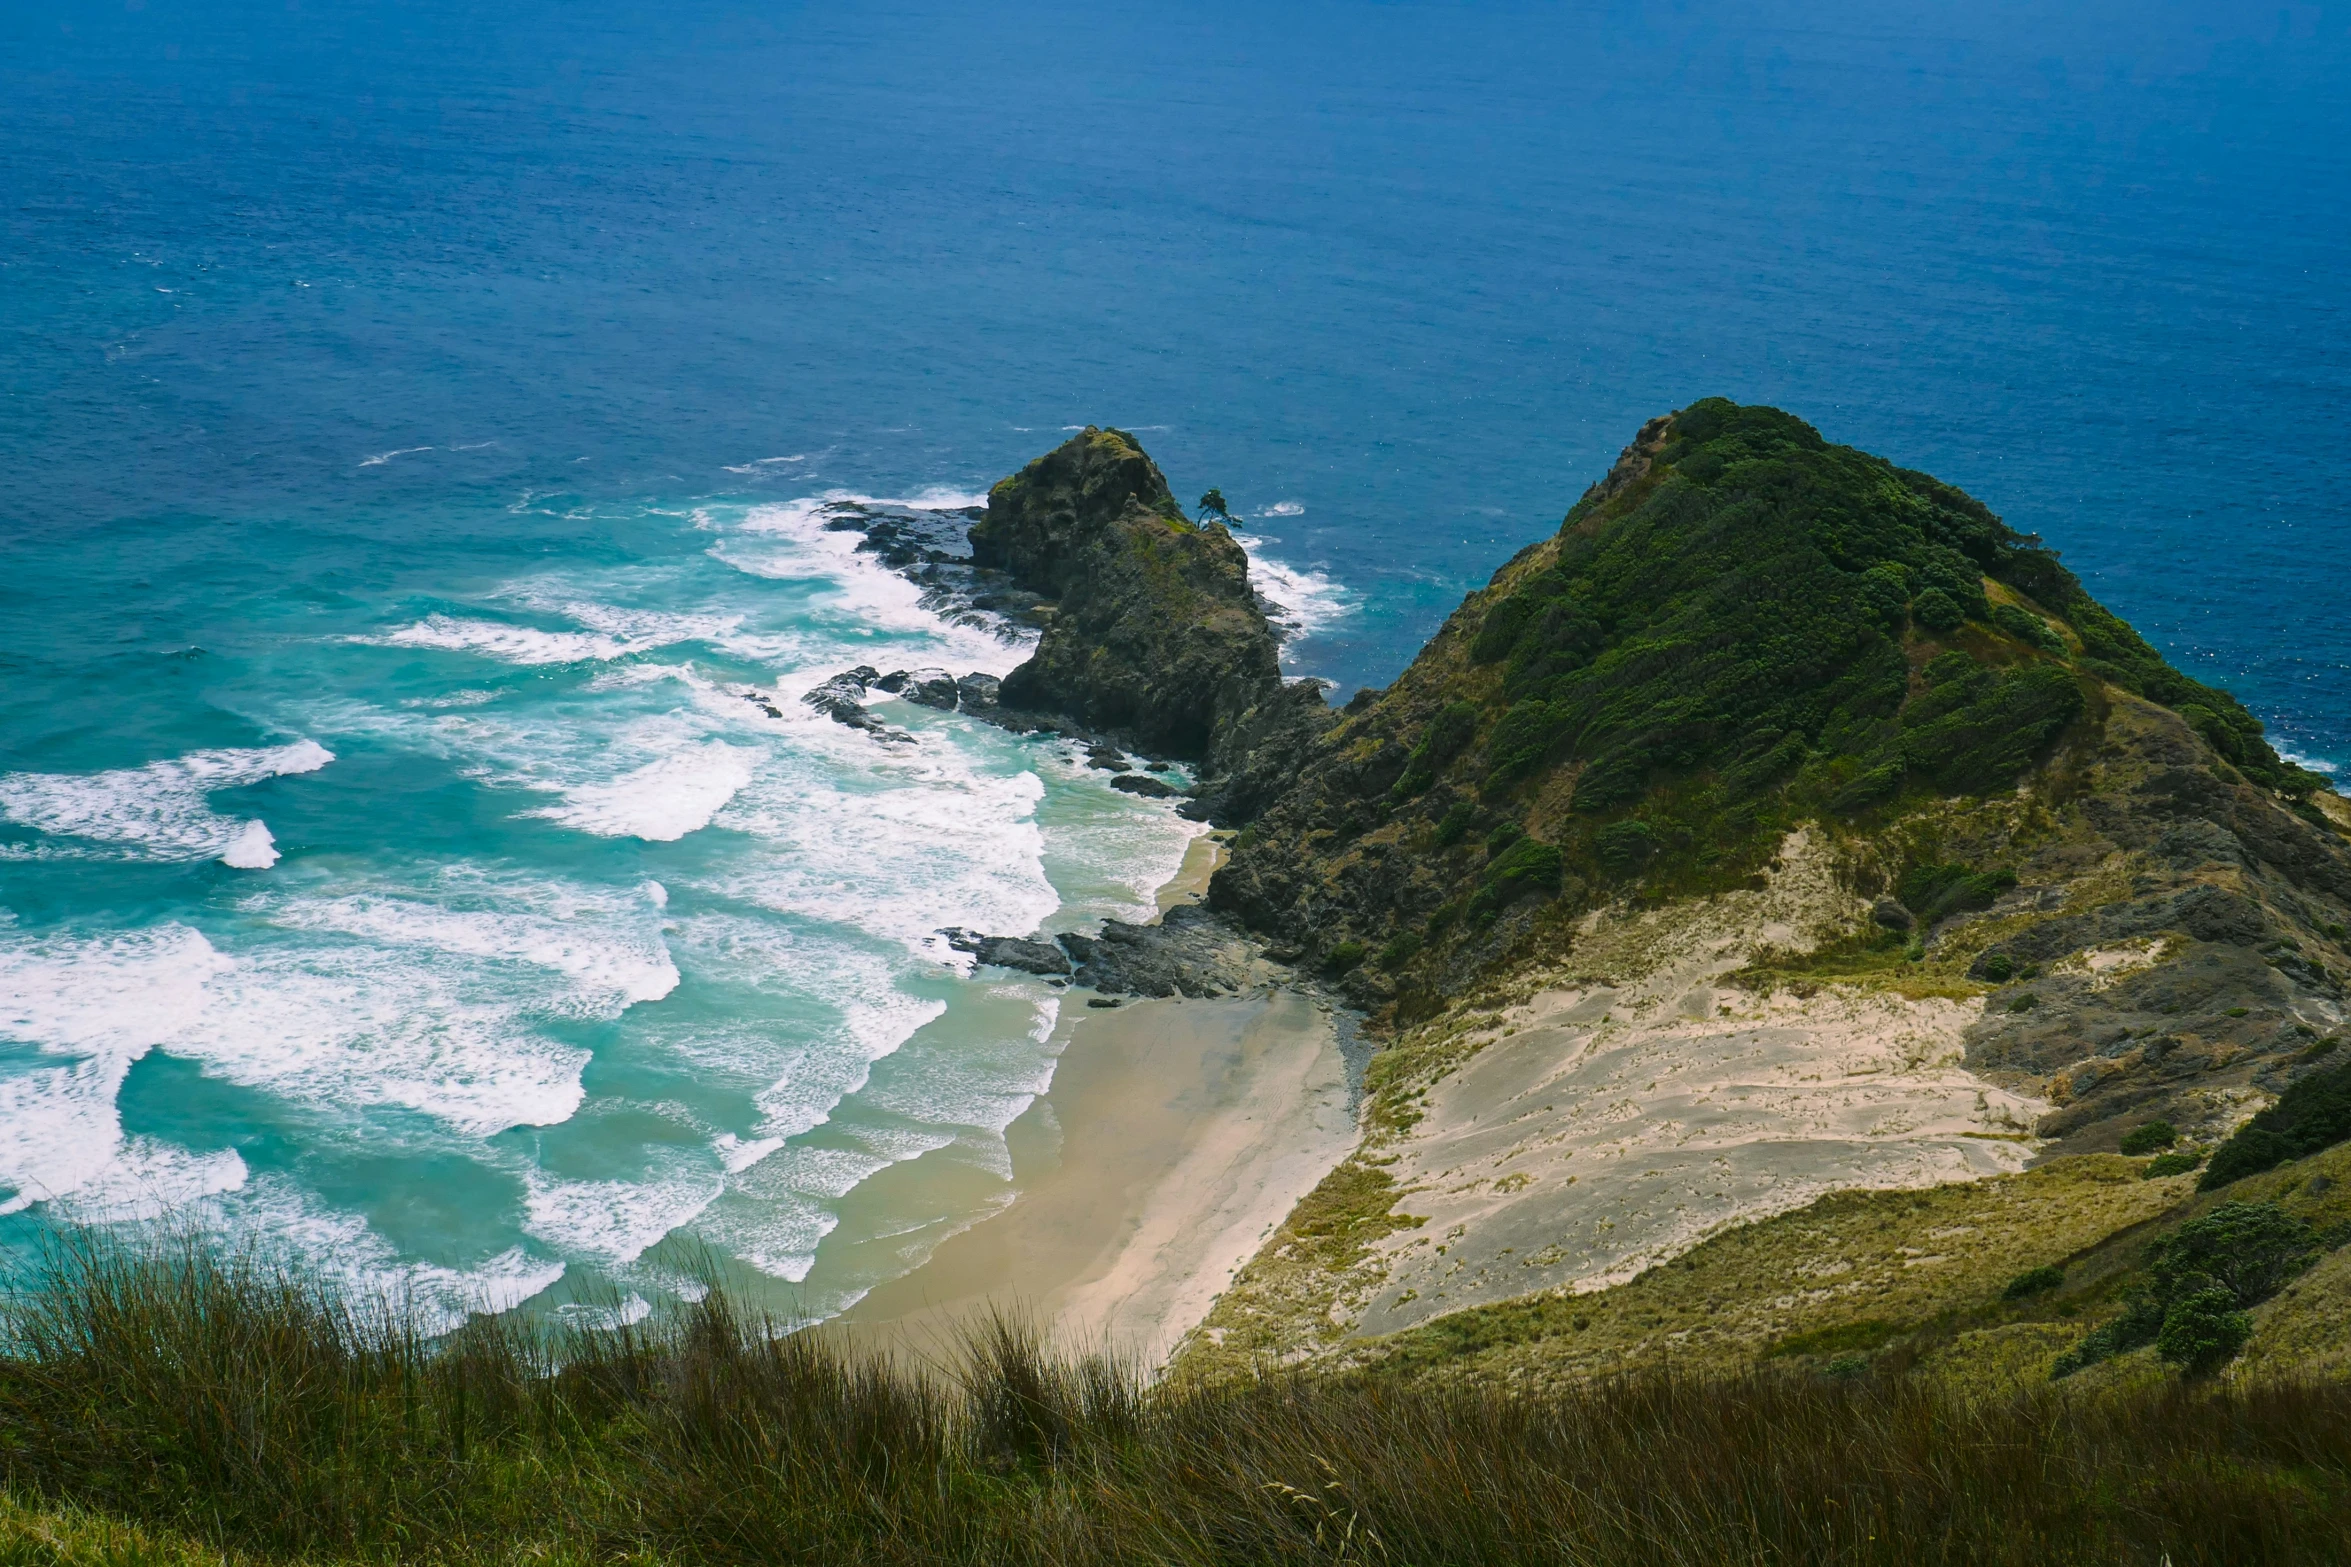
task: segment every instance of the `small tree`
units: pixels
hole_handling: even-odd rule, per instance
[[[2237,1355],[2254,1331],[2250,1313],[2237,1309],[2235,1299],[2227,1289],[2216,1286],[2199,1290],[2173,1303],[2155,1340],[2158,1356],[2192,1375],[2208,1373]]]
[[[1199,500],[1197,511],[1198,517],[1205,518],[1212,515],[1229,523],[1231,519],[1226,501],[1220,488],[1210,488]]]
[[[2229,1292],[2233,1307],[2249,1307],[2268,1299],[2308,1265],[2320,1245],[2312,1227],[2271,1203],[2230,1202],[2185,1225],[2153,1249],[2150,1271],[2157,1289],[2168,1300],[2179,1301],[2208,1282]]]

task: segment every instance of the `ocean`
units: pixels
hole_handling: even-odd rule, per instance
[[[0,1244],[24,1258],[61,1223],[192,1224],[441,1315],[520,1304],[625,1319],[726,1271],[809,1317],[836,1312],[1010,1195],[1004,1130],[1051,1080],[1062,996],[1036,981],[963,967],[939,929],[1060,930],[1143,913],[1199,828],[1108,787],[1069,747],[896,701],[875,710],[913,743],[881,746],[795,700],[844,666],[1010,669],[1020,636],[942,613],[824,522],[838,499],[951,511],[1085,422],[1135,431],[1185,498],[1221,487],[1295,635],[1288,664],[1346,690],[1391,679],[1466,589],[1551,527],[1643,419],[1709,393],[1788,406],[1829,434],[1956,482],[2050,545],[2186,670],[2236,691],[2309,766],[2351,766],[2351,322],[2351,12],[2336,6],[1795,4],[779,5],[126,3],[0,9]]]

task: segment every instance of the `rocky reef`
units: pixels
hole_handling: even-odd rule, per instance
[[[1291,977],[1285,968],[1267,958],[1262,947],[1234,922],[1196,905],[1177,905],[1151,925],[1108,920],[1094,937],[1068,931],[1045,941],[986,935],[953,927],[941,932],[952,947],[987,965],[1010,968],[1057,979],[1066,977],[1105,996],[1208,997],[1231,994]]]

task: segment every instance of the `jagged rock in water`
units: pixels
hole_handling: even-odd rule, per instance
[[[1137,773],[1127,773],[1111,779],[1111,788],[1145,798],[1166,798],[1175,796],[1180,792],[1159,779]]]
[[[955,683],[959,706],[964,712],[978,714],[997,707],[1000,701],[1000,681],[998,677],[982,672],[971,672],[959,678]]]
[[[1105,746],[1089,747],[1086,764],[1093,769],[1114,772],[1124,772],[1129,765],[1126,755],[1116,748]]]
[[[1005,573],[974,564],[967,535],[970,525],[983,514],[980,508],[933,508],[894,506],[874,502],[835,500],[825,502],[821,509],[827,531],[861,533],[860,552],[872,554],[921,589],[923,606],[955,623],[986,631],[1010,642],[1044,621],[1044,597],[1012,582]]]
[[[923,668],[918,670],[893,672],[885,688],[917,704],[949,711],[955,710],[959,703],[959,690],[955,678],[942,668]]]
[[[805,694],[802,701],[838,722],[891,743],[912,743],[912,737],[874,718],[862,704],[868,688],[877,685],[881,678],[871,666],[859,666],[831,677]],[[771,707],[767,710],[774,716],[782,716]]]
[[[1057,601],[1035,654],[1005,678],[1000,698],[1009,707],[1068,715],[1084,727],[1127,735],[1154,752],[1203,761],[1204,774],[1247,773],[1248,787],[1226,796],[1245,809],[1273,796],[1275,774],[1303,758],[1302,743],[1327,716],[1317,688],[1300,697],[1280,677],[1277,637],[1249,584],[1246,554],[1221,524],[1188,521],[1156,466],[1124,431],[1090,427],[992,489],[985,516],[970,530],[973,559]]]
[[[1010,968],[1042,976],[1067,976],[1073,972],[1073,964],[1061,948],[1051,943],[1018,938],[987,935],[951,926],[941,931],[953,949],[972,955],[981,963]]]

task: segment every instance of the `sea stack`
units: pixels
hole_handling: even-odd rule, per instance
[[[1158,467],[1126,431],[1092,426],[997,484],[970,536],[974,562],[1054,601],[1036,653],[1004,679],[1000,695],[1005,707],[1061,716],[1160,754],[1198,762],[1205,786],[1193,813],[1228,823],[1246,820],[1277,796],[1330,718],[1317,683],[1285,684],[1280,673],[1277,636],[1249,582],[1247,554],[1221,523],[1188,520]]]

